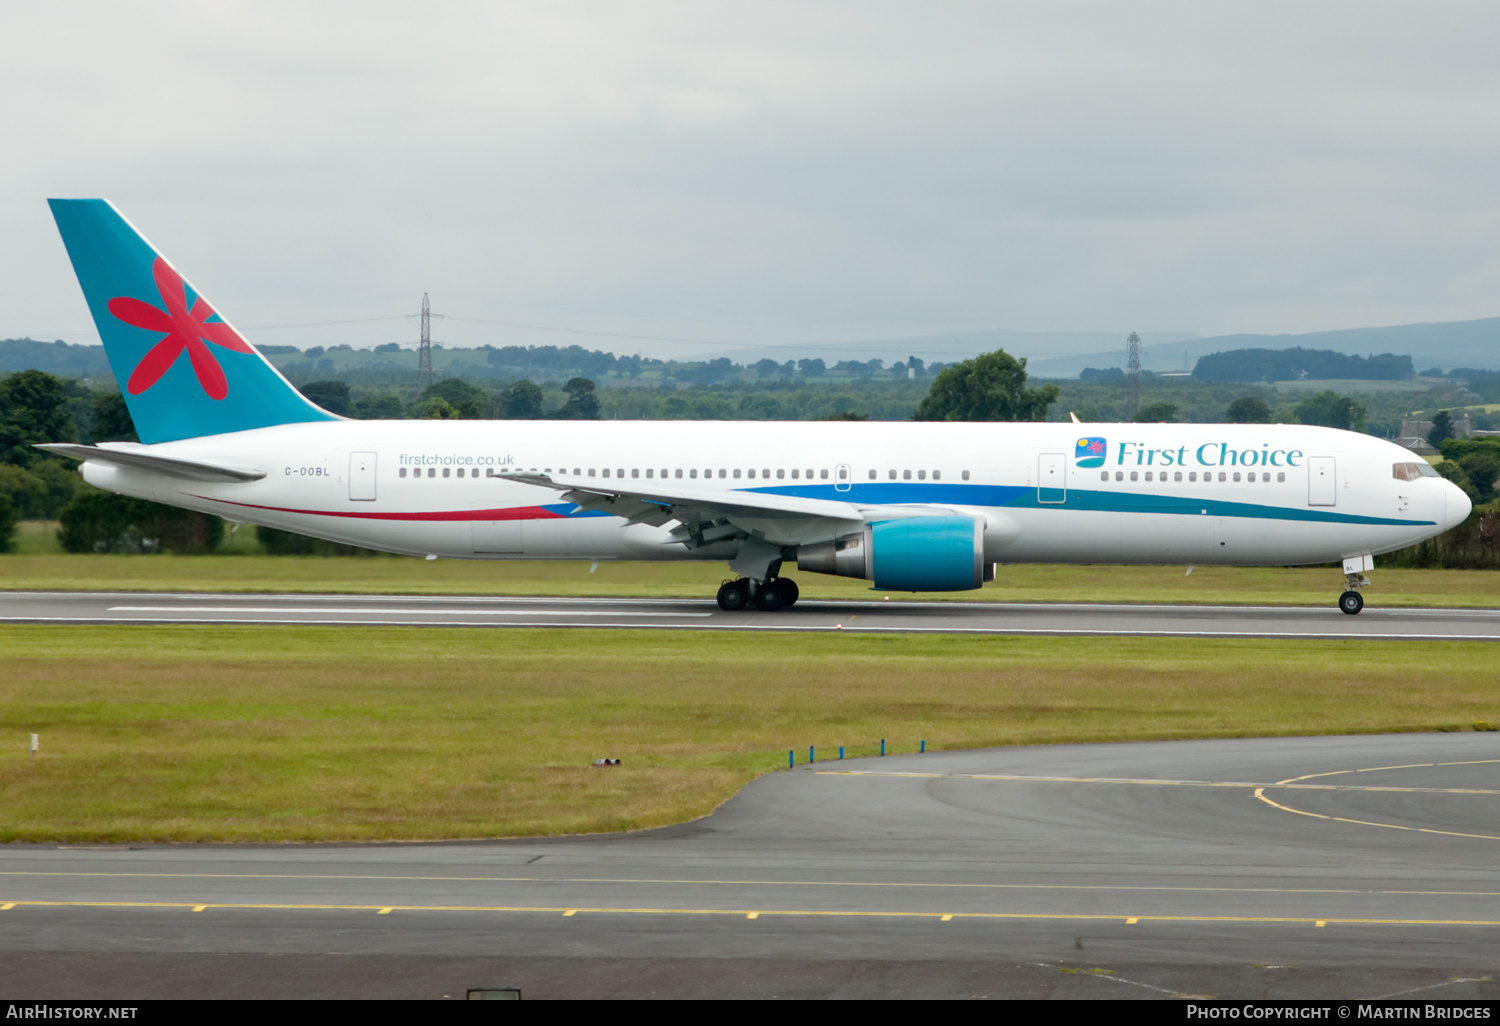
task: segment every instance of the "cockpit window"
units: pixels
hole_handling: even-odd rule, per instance
[[[1414,481],[1421,477],[1436,477],[1440,476],[1434,467],[1424,461],[1422,462],[1409,462],[1397,463],[1393,465],[1393,476],[1395,480]]]

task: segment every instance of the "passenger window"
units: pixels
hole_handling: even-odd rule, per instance
[[[792,469],[791,474],[791,479],[795,480],[799,479],[800,470],[796,469]]]
[[[442,477],[446,478],[450,477],[450,469],[445,467],[442,471]]]
[[[740,469],[736,468],[733,472],[733,479],[740,479],[741,475]]]
[[[1225,472],[1221,471],[1218,474],[1218,478],[1219,482],[1224,482],[1227,480],[1227,476]]]
[[[719,479],[725,479],[727,471],[721,467],[718,471],[718,475]]]
[[[1148,482],[1152,481],[1153,477],[1152,472],[1148,471],[1144,473],[1144,481]]]
[[[640,475],[640,472],[638,468],[631,468],[631,477],[634,479],[638,479]]]
[[[694,468],[689,470],[689,479],[696,479],[698,475],[698,470]]]
[[[762,468],[761,475],[763,479],[770,479],[771,473],[769,469]]]
[[[1278,484],[1285,481],[1285,472],[1278,472],[1277,477]]]
[[[624,478],[625,474],[623,467],[622,468],[617,469],[617,477]],[[533,470],[534,473],[534,467]]]
[[[660,477],[665,480],[668,476],[668,470],[664,468],[660,470]],[[648,472],[648,478],[650,475],[648,470]],[[680,477],[680,470],[679,475]]]
[[[1233,481],[1237,483],[1241,480],[1241,476],[1239,472],[1233,472]]]
[[[872,469],[868,472],[868,476],[870,480],[876,480],[878,476],[877,470]]]
[[[587,476],[591,478],[596,476],[595,468],[589,468]]]
[[[603,478],[610,478],[610,471],[608,468],[604,468],[602,474]]]
[[[896,480],[898,476],[897,470],[891,469],[888,474],[890,480]]]
[[[918,470],[917,475],[918,480],[925,480],[928,473],[924,470]]]
[[[1109,481],[1109,472],[1104,470],[1101,474],[1101,481]]]
[[[1174,482],[1180,482],[1183,480],[1183,476],[1182,472],[1178,471],[1174,473]]]
[[[827,480],[829,476],[829,473],[827,469],[821,470],[819,475],[822,480]]]
[[[1120,471],[1115,471],[1115,480],[1119,482],[1124,480],[1124,472]]]
[[[1133,483],[1138,480],[1138,472],[1132,471],[1130,474],[1130,479]]]
[[[966,481],[970,479],[970,471],[964,470],[961,474],[961,479]]]
[[[911,480],[912,474],[910,470],[904,470],[902,473],[902,480]]]
[[[814,477],[814,473],[813,469],[807,469],[805,475],[808,480],[812,480]]]
[[[1197,472],[1189,472],[1188,477],[1189,482],[1197,482]]]
[[[576,476],[581,476],[581,470],[578,468],[574,468],[573,473]],[[593,471],[590,471],[591,476]]]
[[[755,470],[752,468],[747,471],[747,477],[751,479],[755,478],[756,474]],[[736,477],[738,477],[738,472],[736,472]]]
[[[932,473],[932,479],[936,481],[941,479],[941,472],[935,469]]]
[[[785,470],[780,468],[776,472],[777,479],[785,479]]]
[[[407,476],[407,468],[400,468],[398,473],[398,477],[403,478]]]
[[[683,471],[679,468],[675,470],[675,478],[680,480],[683,476]]]
[[[1256,480],[1256,474],[1253,472],[1249,472],[1247,475],[1247,481],[1253,484]]]

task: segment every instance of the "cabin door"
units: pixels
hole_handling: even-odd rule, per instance
[[[1044,453],[1039,456],[1038,477],[1038,502],[1046,504],[1061,504],[1065,502],[1066,495],[1065,478],[1065,455],[1061,453]]]
[[[1312,456],[1308,460],[1309,488],[1308,505],[1313,506],[1336,506],[1336,463],[1333,457]]]
[[[376,497],[376,452],[356,452],[351,454],[349,469],[349,499],[355,501],[374,501]]]

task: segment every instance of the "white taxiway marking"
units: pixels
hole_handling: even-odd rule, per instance
[[[246,614],[301,614],[388,615],[392,614],[411,615],[516,616],[618,616],[641,617],[709,617],[712,613],[690,613],[544,610],[522,609],[449,609],[429,608],[423,609],[290,607],[124,606],[108,607],[109,612],[221,613]]]

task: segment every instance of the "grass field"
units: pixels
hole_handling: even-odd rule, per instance
[[[131,590],[189,592],[254,592],[685,597],[711,601],[719,583],[731,574],[722,563],[601,563],[592,574],[588,562],[422,560],[398,557],[129,556],[24,553],[0,556],[0,590]],[[923,595],[923,599],[955,601],[1077,602],[1333,605],[1344,584],[1337,568],[1198,568],[1187,577],[1182,566],[1119,567],[1115,566],[1007,565],[1000,567],[997,580],[979,591]],[[1490,571],[1374,570],[1365,596],[1372,607],[1500,607],[1500,575]],[[871,591],[868,582],[803,573],[788,565],[806,598],[881,601],[887,594]],[[892,601],[912,597],[892,592]]]
[[[788,750],[872,755],[883,736],[893,751],[1042,743],[1472,728],[1474,721],[1500,721],[1494,646],[1478,643],[1268,641],[844,636],[757,637],[651,632],[160,626],[90,627],[0,627],[6,667],[0,690],[0,839],[46,841],[361,840],[556,834],[657,826],[705,814],[754,777],[786,765]],[[41,735],[40,757],[26,754],[29,732]],[[623,759],[619,769],[591,768],[603,756]]]

